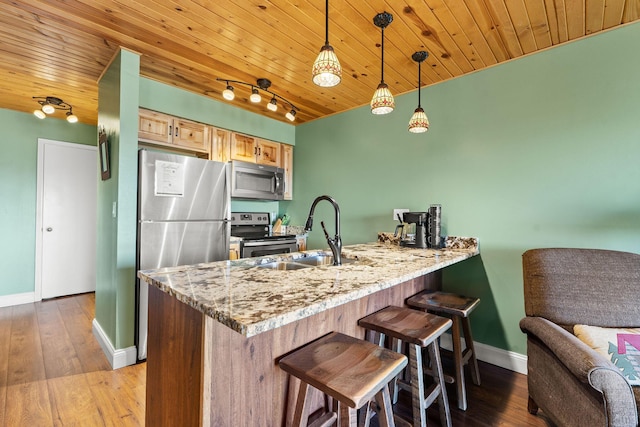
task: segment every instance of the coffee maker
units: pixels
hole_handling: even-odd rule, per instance
[[[400,233],[401,236],[400,245],[405,247],[418,248],[432,248],[437,249],[441,248],[442,241],[441,236],[441,205],[431,205],[428,212],[407,212],[403,213],[402,219],[397,215],[402,224],[396,227],[396,235],[399,228],[404,228],[408,223],[408,228],[413,229],[413,224],[415,224],[415,233],[412,239],[411,234],[407,229]],[[402,238],[403,234],[406,237]]]
[[[426,212],[405,212],[402,219],[403,223],[411,224],[415,224],[415,234],[413,239],[406,238],[400,241],[400,246],[415,248],[427,248],[428,217],[430,213]]]

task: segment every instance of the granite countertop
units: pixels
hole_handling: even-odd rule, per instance
[[[138,276],[144,281],[248,337],[273,329],[440,269],[479,254],[477,240],[473,238],[448,238],[445,249],[410,249],[387,243],[371,243],[343,246],[343,258],[357,258],[356,262],[335,266],[320,266],[291,270],[277,270],[260,267],[260,264],[276,261],[289,261],[321,254],[332,254],[326,250],[307,251],[276,256],[249,258],[151,270],[138,271]]]

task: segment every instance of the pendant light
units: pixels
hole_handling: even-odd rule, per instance
[[[315,84],[322,87],[333,87],[340,83],[342,72],[341,66],[332,46],[329,44],[328,31],[328,21],[329,23],[328,13],[329,1],[326,0],[325,29],[325,43],[314,63],[312,69],[312,79]]]
[[[373,20],[374,24],[381,29],[382,36],[381,47],[381,80],[375,92],[371,101],[371,112],[376,115],[387,114],[393,111],[395,107],[394,99],[387,85],[384,81],[384,30],[393,21],[393,17],[390,13],[384,12],[375,16]]]
[[[429,121],[424,111],[421,106],[420,98],[421,86],[421,63],[428,57],[428,53],[425,51],[417,51],[412,56],[413,60],[418,63],[418,106],[415,110],[414,113],[409,122],[408,128],[409,132],[416,133],[422,133],[427,131],[429,127]]]

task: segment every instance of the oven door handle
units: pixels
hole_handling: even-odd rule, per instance
[[[249,241],[243,241],[242,243],[244,247],[254,247],[267,246],[282,245],[295,244],[296,240],[289,239],[283,240],[269,239],[271,240]]]

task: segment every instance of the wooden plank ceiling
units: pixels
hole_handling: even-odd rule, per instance
[[[429,56],[422,68],[422,83],[429,85],[639,19],[640,0],[335,0],[329,3],[329,39],[343,67],[343,81],[335,88],[320,88],[311,83],[310,68],[325,38],[325,1],[319,0],[30,0],[23,1],[0,0],[0,108],[31,112],[38,106],[32,96],[56,96],[70,104],[82,123],[97,123],[97,82],[106,65],[120,46],[141,53],[141,75],[225,102],[220,94],[226,85],[215,78],[222,78],[254,83],[259,77],[272,80],[271,90],[299,107],[296,124],[368,104],[380,78],[380,29],[374,26],[373,17],[382,10],[393,14],[393,21],[385,31],[385,81],[395,95],[414,90],[417,84],[417,68],[410,55],[417,50],[428,50]],[[283,107],[274,113],[265,108],[265,100],[259,105],[249,103],[250,88],[236,85],[234,105],[286,122]]]

